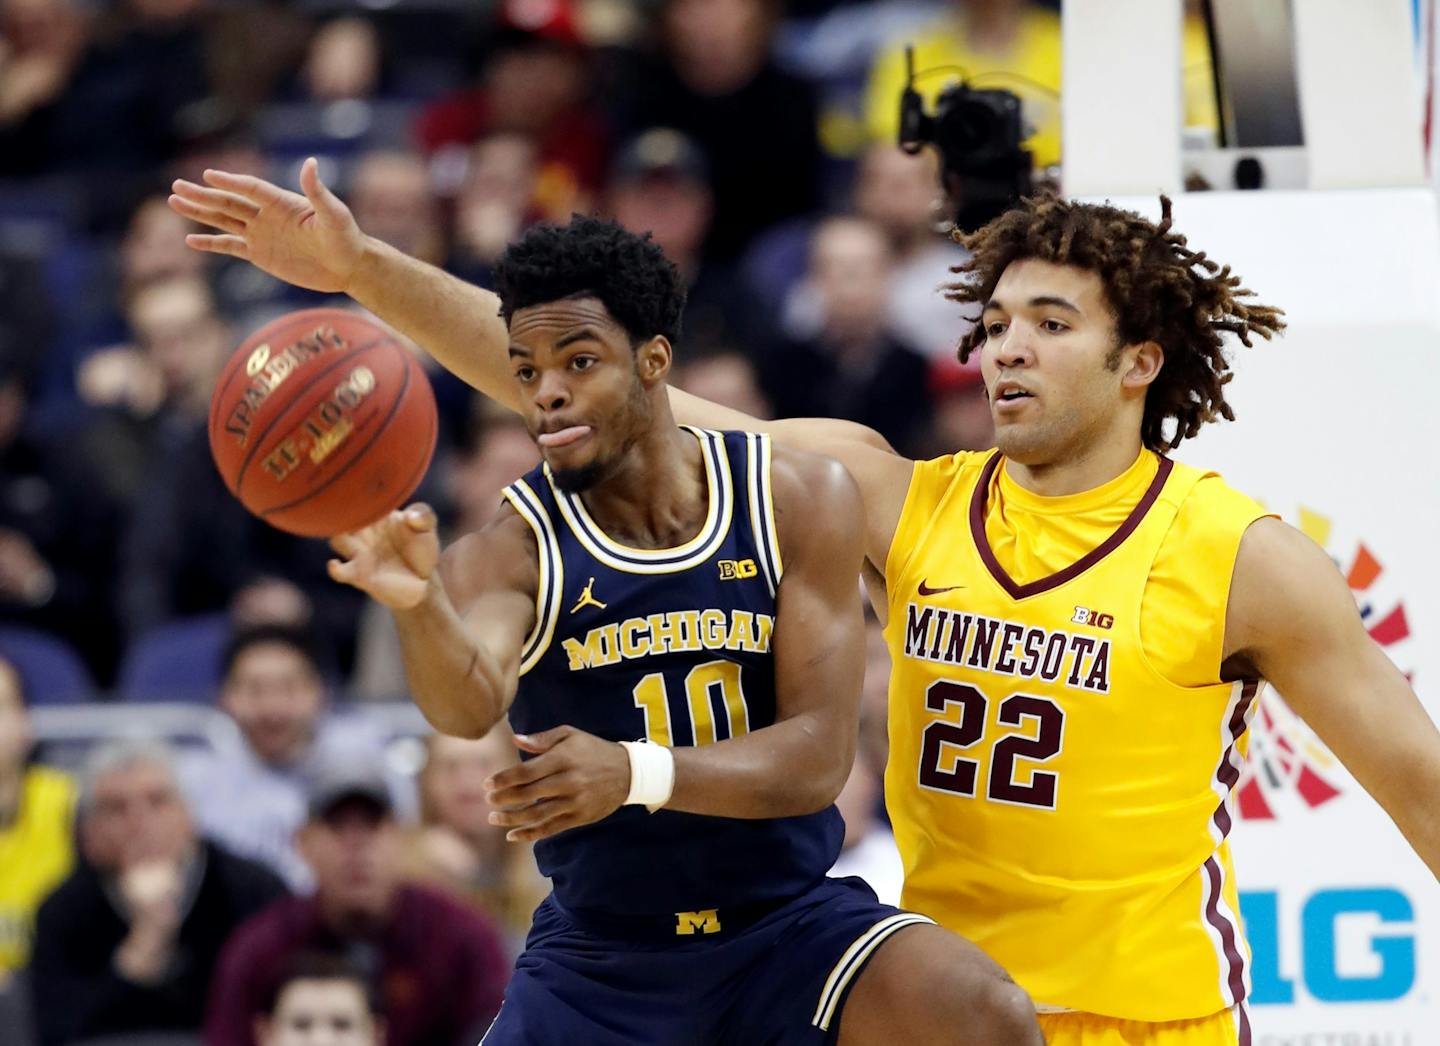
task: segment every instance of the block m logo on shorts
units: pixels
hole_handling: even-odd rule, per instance
[[[708,909],[699,911],[677,913],[676,935],[694,935],[697,931],[704,934],[719,933],[721,926],[718,916],[718,909]]]

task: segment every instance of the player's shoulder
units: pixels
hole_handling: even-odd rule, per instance
[[[859,488],[847,469],[837,460],[826,455],[775,444],[772,451],[771,464],[771,485],[777,504],[810,505],[815,511],[845,510],[859,512],[861,505]]]
[[[957,484],[971,484],[978,481],[980,475],[997,452],[993,450],[975,451],[969,449],[914,462],[910,485],[910,501],[931,502],[938,500]]]
[[[1257,500],[1228,483],[1219,472],[1173,461],[1171,472],[1171,481],[1161,496],[1167,498],[1179,496],[1177,518],[1183,523],[1192,526],[1246,527],[1255,520],[1267,515],[1265,508]]]

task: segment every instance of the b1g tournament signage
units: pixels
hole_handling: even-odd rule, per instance
[[[1174,226],[1211,257],[1230,264],[1262,301],[1285,308],[1290,326],[1282,340],[1233,350],[1235,380],[1225,388],[1237,420],[1210,426],[1175,452],[1180,461],[1220,471],[1234,487],[1264,502],[1326,549],[1352,590],[1366,628],[1413,686],[1432,718],[1440,719],[1440,471],[1440,412],[1440,220],[1435,193],[1425,190],[1189,194],[1176,200]],[[1234,850],[1244,918],[1253,953],[1251,1007],[1255,1046],[1440,1046],[1440,886],[1387,817],[1277,694],[1267,693],[1252,722],[1251,758],[1235,796]],[[1159,209],[1152,198],[1115,201],[1153,216]],[[1366,694],[1346,696],[1363,715]]]
[[[1415,894],[1435,891],[1433,878],[1398,876],[1370,853],[1346,854],[1384,818],[1310,729],[1286,705],[1281,694],[1266,692],[1252,722],[1250,756],[1234,795],[1242,911],[1252,951],[1250,999],[1258,1046],[1416,1046],[1440,1041],[1431,1001],[1420,988]],[[1331,519],[1303,508],[1288,519],[1328,550],[1354,593],[1366,630],[1412,680],[1407,657],[1415,644],[1403,592],[1403,580],[1388,574],[1380,556],[1363,540],[1337,539]]]

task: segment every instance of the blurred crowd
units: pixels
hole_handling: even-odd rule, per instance
[[[205,423],[211,387],[226,357],[251,330],[294,308],[340,304],[281,284],[243,263],[187,249],[188,224],[165,206],[170,182],[214,166],[294,185],[300,162],[312,154],[368,233],[483,286],[504,247],[531,224],[599,213],[656,239],[690,288],[675,384],[762,417],[822,414],[861,420],[913,456],[989,446],[989,417],[976,374],[953,356],[968,319],[938,291],[965,254],[950,238],[935,157],[894,147],[905,43],[916,44],[927,100],[961,74],[1020,95],[1037,166],[1059,163],[1060,26],[1057,0],[269,0],[0,0],[0,1041],[56,1044],[166,1031],[215,1043],[287,1043],[295,1027],[344,1026],[352,1042],[473,1043],[493,1012],[533,906],[546,890],[528,853],[488,827],[483,780],[517,756],[504,731],[476,743],[419,734],[406,760],[378,710],[406,693],[389,617],[325,575],[325,543],[290,537],[253,520],[226,491],[210,459]],[[432,367],[443,431],[419,495],[438,507],[446,538],[483,526],[499,505],[499,490],[539,460],[524,426]],[[232,745],[175,744],[152,732],[97,728],[66,774],[51,767],[31,712],[76,701],[190,703],[225,723]],[[885,647],[873,623],[862,754],[842,802],[849,827],[841,872],[863,874],[894,901],[901,871],[878,811],[884,753]],[[1214,122],[1205,84],[1186,93],[1192,123]]]

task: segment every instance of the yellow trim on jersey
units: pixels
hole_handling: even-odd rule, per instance
[[[564,587],[563,561],[553,523],[532,488],[522,478],[505,489],[503,494],[536,535],[539,578],[536,596],[536,623],[523,645],[519,673],[522,677],[531,670],[548,649],[553,638],[560,611]]]
[[[635,574],[656,574],[675,573],[692,568],[711,558],[721,545],[730,529],[733,510],[733,495],[730,464],[722,435],[713,431],[681,426],[700,442],[706,472],[708,505],[706,518],[696,536],[680,546],[657,549],[634,548],[615,541],[596,524],[579,496],[562,491],[555,485],[548,466],[544,470],[564,519],[583,547],[598,561],[615,570]]]
[[[820,995],[811,1025],[827,1030],[850,983],[876,948],[897,931],[911,925],[927,924],[934,925],[934,921],[925,916],[909,912],[899,912],[879,921],[861,935],[850,945],[830,972]]]

